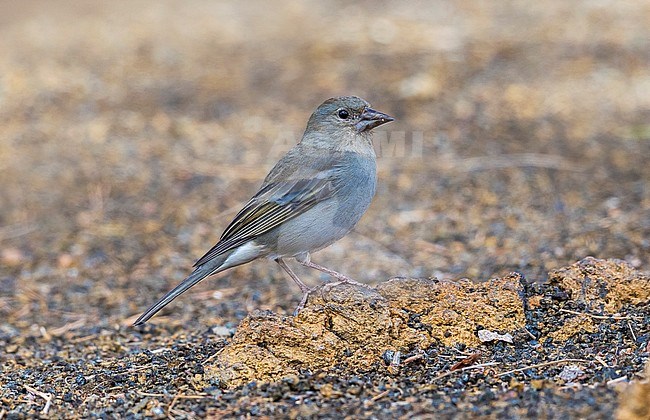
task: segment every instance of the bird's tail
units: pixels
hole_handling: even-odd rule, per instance
[[[173,289],[165,295],[141,315],[134,323],[135,326],[141,325],[145,323],[159,311],[177,297],[196,284],[205,278],[231,267],[233,265],[224,266],[224,262],[230,253],[226,253],[196,268],[189,276]]]

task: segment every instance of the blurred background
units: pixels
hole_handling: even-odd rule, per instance
[[[435,276],[448,279],[467,277],[479,281],[517,269],[532,281],[543,281],[548,271],[587,256],[624,259],[639,269],[650,270],[650,3],[646,1],[378,1],[230,2],[216,1],[101,2],[55,1],[0,2],[0,313],[4,334],[38,326],[126,324],[189,273],[192,263],[209,249],[279,157],[299,140],[310,113],[327,97],[357,94],[398,119],[374,136],[380,172],[376,199],[353,233],[333,246],[314,255],[313,260],[372,284],[396,276]],[[291,312],[301,297],[297,288],[273,262],[259,261],[210,278],[170,305],[161,315],[179,322],[201,324],[239,319],[256,307]],[[299,271],[312,286],[324,280],[318,273]]]

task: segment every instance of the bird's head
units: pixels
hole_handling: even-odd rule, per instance
[[[343,142],[352,140],[359,137],[366,139],[369,132],[380,125],[393,121],[393,117],[373,109],[367,101],[355,96],[346,96],[328,99],[319,106],[310,117],[305,134],[305,139],[315,136],[320,137],[321,141],[325,140],[334,141],[339,140]]]

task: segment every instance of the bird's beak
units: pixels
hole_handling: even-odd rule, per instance
[[[355,125],[357,132],[361,133],[372,129],[386,123],[390,122],[394,120],[394,118],[388,115],[370,108],[366,108],[360,116],[360,120]]]

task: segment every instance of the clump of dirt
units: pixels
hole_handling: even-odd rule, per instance
[[[568,318],[562,323],[560,323],[560,328],[550,332],[548,336],[552,338],[557,342],[562,342],[579,334],[586,333],[592,333],[596,332],[597,328],[592,318],[585,314],[580,314],[573,317]]]
[[[415,279],[394,279],[378,286],[377,290],[387,300],[395,315],[405,321],[416,318],[425,326],[429,339],[418,341],[418,345],[428,345],[437,340],[448,347],[460,343],[470,346],[481,344],[476,331],[483,329],[510,332],[523,328],[525,324],[524,315],[522,276],[516,272],[508,276],[494,279],[478,284],[467,280],[438,282],[434,281],[425,282]]]
[[[549,337],[560,344],[581,334],[597,333],[598,329],[597,320],[612,317],[622,319],[620,312],[629,310],[629,306],[647,303],[650,298],[650,277],[645,273],[635,270],[625,261],[614,259],[599,259],[587,257],[571,265],[549,272],[549,290],[554,290],[554,292],[528,298],[529,308],[544,308],[546,303],[546,318],[552,321],[543,323],[541,333],[543,338]],[[556,309],[548,305],[550,299],[564,303]]]
[[[627,420],[650,419],[650,405],[647,403],[650,402],[650,362],[648,362],[645,371],[645,379],[634,383],[624,390],[622,396],[617,414],[617,420]]]
[[[615,259],[601,260],[590,256],[567,267],[549,272],[550,284],[558,286],[569,294],[572,299],[585,304],[589,310],[604,311],[610,313],[614,313],[620,310],[626,303],[635,305],[647,302],[650,297],[650,276],[636,270],[625,261]]]
[[[270,312],[257,311],[248,316],[241,324],[231,342],[217,355],[215,364],[205,370],[208,377],[212,375],[226,386],[237,386],[254,380],[274,381],[294,375],[303,370],[325,369],[342,366],[358,370],[366,370],[381,364],[387,352],[408,352],[415,348],[424,349],[437,342],[447,345],[461,344],[472,346],[480,344],[476,331],[483,329],[511,332],[523,328],[525,323],[521,276],[514,274],[507,277],[478,284],[465,280],[456,282],[440,282],[434,279],[391,279],[374,289],[348,284],[324,285],[313,292],[306,307],[296,316],[282,317]]]

